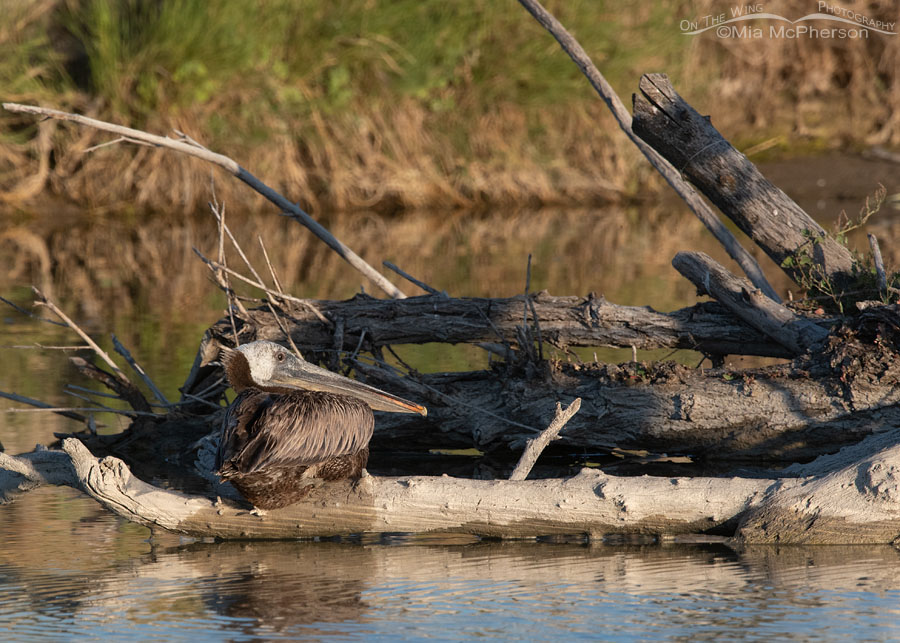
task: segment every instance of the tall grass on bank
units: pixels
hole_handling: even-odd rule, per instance
[[[34,101],[158,132],[177,128],[237,160],[311,210],[370,208],[386,211],[409,208],[594,202],[632,196],[648,189],[648,172],[578,71],[548,35],[516,3],[468,0],[458,2],[343,0],[325,3],[311,0],[14,0],[0,27],[0,80],[5,100]],[[574,33],[623,97],[635,90],[640,73],[665,70],[695,105],[712,116],[726,134],[747,145],[772,137],[811,136],[819,145],[838,133],[843,141],[900,143],[900,94],[895,81],[900,37],[873,35],[869,40],[719,40],[714,33],[686,37],[679,30],[680,19],[722,11],[717,2],[658,1],[638,4],[579,0],[546,4]],[[143,148],[103,148],[84,156],[84,150],[104,140],[101,135],[5,115],[0,118],[0,185],[7,201],[21,202],[45,188],[83,206],[185,212],[203,205],[210,171],[200,163]],[[220,196],[233,205],[258,209],[263,201],[226,182]],[[896,6],[874,0],[853,8],[874,18],[899,22]],[[809,12],[801,0],[786,0],[765,9],[792,18]]]

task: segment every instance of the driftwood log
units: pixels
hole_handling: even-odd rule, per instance
[[[40,451],[15,457],[0,453],[0,493],[6,498],[43,484],[61,484],[79,488],[110,510],[136,523],[196,537],[237,538],[304,538],[390,532],[419,534],[457,532],[487,537],[522,538],[575,533],[598,539],[610,534],[643,534],[663,537],[695,533],[732,535],[745,543],[862,544],[896,543],[900,537],[900,438],[896,431],[875,437],[809,469],[819,471],[817,476],[771,479],[732,478],[616,477],[588,468],[572,478],[527,481],[475,480],[446,477],[365,477],[356,484],[331,484],[320,487],[310,497],[290,507],[263,513],[223,498],[212,499],[156,488],[134,477],[123,462],[114,458],[97,459],[76,439],[65,440],[62,451]]]
[[[359,295],[347,301],[308,300],[304,305],[291,305],[284,311],[290,335],[300,348],[320,350],[325,346],[352,352],[361,344],[366,349],[395,344],[517,342],[517,328],[522,324],[526,301],[523,296],[504,298],[453,298],[443,295],[427,295],[398,300],[385,300]],[[528,297],[529,322],[540,326],[542,340],[558,348],[597,346],[651,349],[688,349],[711,355],[749,355],[790,358],[802,353],[785,348],[751,326],[739,320],[718,302],[706,302],[669,313],[660,313],[647,306],[640,307],[616,305],[597,295],[559,297],[541,292]],[[250,324],[243,337],[285,342],[284,333],[268,307],[249,311],[245,321]],[[230,320],[224,319],[212,328],[220,337],[231,333]],[[830,319],[814,321],[827,330]]]

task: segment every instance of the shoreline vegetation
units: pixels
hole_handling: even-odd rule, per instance
[[[634,201],[662,191],[662,186],[566,56],[518,5],[474,0],[458,3],[287,2],[248,3],[237,0],[141,2],[137,0],[22,0],[12,4],[0,30],[0,75],[6,100],[48,105],[162,134],[178,130],[235,159],[312,213],[367,209],[384,214],[413,209],[510,208]],[[828,149],[900,144],[900,38],[879,34],[866,39],[720,39],[710,33],[686,37],[679,27],[681,20],[722,11],[712,0],[703,3],[653,2],[638,7],[588,2],[548,2],[548,8],[571,29],[623,98],[643,71],[665,71],[741,150],[774,156]],[[61,202],[89,211],[150,212],[164,220],[205,209],[211,178],[206,165],[144,147],[121,145],[95,147],[111,140],[103,134],[7,114],[0,118],[0,213],[32,213]],[[253,213],[269,206],[229,180],[216,180],[216,196],[234,209]],[[792,0],[765,9],[793,18],[809,12],[806,3]],[[855,9],[875,19],[897,19],[888,6],[873,1]]]

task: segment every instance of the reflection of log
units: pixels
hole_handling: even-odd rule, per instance
[[[900,446],[887,447],[872,455],[871,448],[898,441],[897,431],[888,437],[879,436],[829,461],[829,473],[812,478],[789,479],[614,477],[587,468],[574,478],[527,481],[485,481],[444,477],[366,478],[356,484],[325,484],[300,503],[260,515],[226,501],[216,501],[155,488],[133,477],[125,465],[114,457],[98,461],[78,440],[68,439],[50,467],[54,473],[45,480],[82,489],[105,507],[134,522],[194,536],[229,538],[289,538],[389,532],[421,533],[456,532],[498,537],[525,537],[556,534],[586,534],[596,538],[608,533],[675,534],[702,532],[733,533],[739,520],[746,519],[736,535],[746,542],[889,543],[900,535],[900,516],[894,472],[900,468]],[[0,467],[24,472],[19,475],[37,484],[43,481],[44,457],[0,455]],[[59,474],[67,459],[70,467],[66,476]],[[779,511],[794,515],[788,521],[778,516]],[[847,461],[868,451],[867,457]]]
[[[373,622],[391,605],[411,614],[433,614],[438,596],[441,608],[471,610],[472,602],[489,594],[514,615],[527,609],[530,622],[552,624],[535,635],[514,638],[536,639],[544,632],[559,633],[559,616],[593,608],[607,595],[626,605],[668,598],[665,626],[673,631],[696,631],[698,611],[678,608],[677,596],[703,597],[730,596],[740,601],[740,609],[709,609],[702,612],[702,631],[720,633],[756,628],[773,614],[773,601],[792,600],[790,590],[797,587],[803,597],[881,595],[882,604],[889,603],[881,623],[890,621],[890,599],[896,591],[897,550],[889,546],[843,547],[790,547],[748,546],[733,550],[721,545],[589,546],[578,544],[488,541],[460,548],[451,538],[438,538],[434,546],[420,542],[415,546],[344,546],[329,542],[199,542],[166,546],[156,534],[152,541],[123,555],[121,539],[101,539],[91,544],[96,566],[80,573],[52,571],[55,584],[66,578],[66,613],[72,622],[92,624],[97,613],[107,615],[107,627],[143,614],[185,614],[186,606],[200,606],[209,622],[232,618],[246,638],[305,640],[333,639],[341,621]],[[47,601],[48,572],[12,558],[20,549],[14,546],[0,549],[5,581],[36,602]],[[582,619],[573,638],[592,640],[609,637],[614,627]],[[403,630],[407,639],[436,637],[427,617]],[[479,603],[479,610],[497,609],[489,605]],[[862,607],[865,618],[875,607]],[[84,543],[85,536],[68,540]]]
[[[853,261],[848,249],[825,235],[825,231],[805,212],[781,190],[768,181],[750,161],[733,147],[712,125],[710,119],[699,114],[676,92],[665,74],[646,74],[640,79],[640,93],[633,96],[633,131],[660,153],[773,259],[778,265],[815,239],[809,255],[822,267],[824,275],[840,286],[850,281],[853,275]],[[786,272],[799,283],[799,267],[785,267]]]

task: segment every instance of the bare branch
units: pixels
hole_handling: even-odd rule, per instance
[[[876,272],[879,291],[883,293],[887,291],[887,278],[882,256],[877,238],[874,234],[869,233],[867,236],[872,252],[874,265]]]
[[[261,235],[258,235],[258,241],[271,276],[279,295],[283,295],[284,292],[276,273],[271,263],[265,244]],[[262,279],[258,280],[262,282]]]
[[[53,345],[45,345],[36,342],[30,345],[8,345],[0,346],[0,348],[6,349],[27,350],[48,350],[71,351],[90,350],[90,346],[84,345],[61,346]]]
[[[509,478],[512,481],[518,481],[525,480],[542,452],[551,441],[559,439],[559,432],[581,407],[581,398],[576,398],[566,409],[562,409],[560,403],[557,402],[555,415],[549,426],[538,437],[528,440],[523,454]]]
[[[82,422],[86,422],[88,418],[83,415],[67,410],[60,410],[47,403],[31,398],[12,393],[0,391],[0,397],[37,407],[44,410],[49,410],[68,418]]]
[[[19,312],[36,320],[63,327],[67,326],[65,323],[46,318],[41,317],[28,310],[21,307],[9,300],[3,297],[0,297],[0,301],[5,303]]]
[[[238,279],[252,286],[261,290],[267,294],[277,298],[296,303],[311,311],[322,323],[332,326],[334,324],[326,317],[313,305],[307,300],[302,299],[285,294],[279,294],[274,292],[261,282],[253,280],[228,267],[209,259],[196,248],[192,248],[201,260],[209,266],[212,271],[221,270]]]
[[[382,261],[383,265],[389,269],[395,272],[412,283],[430,294],[438,295],[441,292],[436,289],[413,277],[389,261]]]
[[[118,339],[114,333],[112,339],[116,352],[118,352],[138,374],[153,393],[157,400],[164,405],[169,405],[170,403],[162,392],[158,388],[140,365],[134,359],[128,350]]]
[[[152,408],[143,395],[124,375],[120,377],[116,374],[109,373],[80,357],[70,357],[70,362],[84,375],[92,379],[99,381],[115,392],[135,410],[147,413],[152,413]]]
[[[707,228],[739,265],[754,285],[776,302],[780,302],[780,298],[769,283],[755,259],[742,246],[692,186],[685,181],[671,164],[632,131],[632,117],[611,86],[606,80],[574,37],[563,27],[561,23],[536,0],[519,0],[522,5],[558,42],[579,68],[609,108],[622,130],[688,205]]]
[[[265,184],[229,157],[213,152],[182,134],[183,140],[176,140],[74,114],[52,109],[14,103],[3,103],[3,108],[16,113],[26,113],[70,122],[117,134],[130,140],[137,141],[181,152],[217,165],[248,185],[278,207],[285,215],[293,218],[306,227],[340,256],[392,298],[405,298],[405,294],[298,206]]]
[[[90,347],[97,355],[111,367],[116,374],[127,381],[127,377],[124,374],[111,359],[108,354],[95,343],[93,339],[40,291],[36,287],[31,287],[38,300],[35,305],[41,305],[46,307],[59,317],[64,323],[67,326],[77,333]]]

